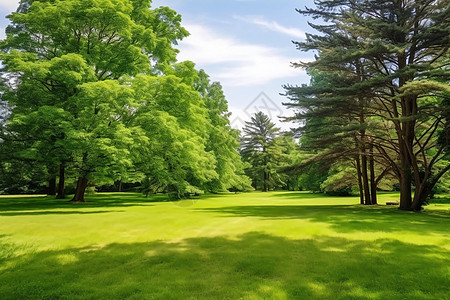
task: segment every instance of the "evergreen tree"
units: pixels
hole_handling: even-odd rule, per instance
[[[252,116],[251,121],[245,123],[241,140],[241,153],[245,162],[247,162],[252,166],[247,170],[247,174],[252,180],[252,184],[255,189],[259,188],[265,192],[278,186],[283,184],[278,169],[283,166],[281,165],[284,158],[283,149],[279,135],[279,128],[275,127],[268,116],[261,112],[257,112]]]
[[[445,1],[400,1],[394,0],[364,1],[333,0],[331,1],[316,1],[316,8],[312,9],[299,10],[300,13],[328,21],[327,25],[311,25],[322,35],[308,34],[306,41],[295,43],[300,50],[318,50],[317,59],[313,62],[301,65],[329,75],[344,73],[350,79],[347,86],[339,84],[328,93],[323,95],[335,110],[343,104],[338,101],[346,94],[357,101],[355,107],[359,105],[373,116],[389,125],[382,135],[380,129],[370,138],[369,150],[373,147],[384,160],[390,162],[390,168],[400,180],[400,208],[407,210],[420,210],[435,183],[450,167],[440,166],[438,162],[443,158],[443,147],[436,144],[438,133],[445,123],[442,107],[442,102],[448,89],[448,72],[446,66],[448,62],[449,26],[449,8]],[[302,88],[286,87],[295,103],[297,94],[302,95]],[[368,121],[365,117],[361,125],[368,126]],[[412,198],[412,187],[414,183],[415,189],[414,198]]]

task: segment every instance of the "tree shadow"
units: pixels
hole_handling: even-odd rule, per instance
[[[247,205],[243,206],[232,206],[213,208],[208,208],[196,209],[202,211],[220,213],[225,217],[256,217],[270,220],[281,219],[305,219],[310,221],[330,224],[336,232],[341,232],[346,233],[351,232],[372,231],[405,231],[429,233],[440,233],[444,234],[448,233],[448,227],[450,223],[450,212],[440,211],[432,211],[419,213],[400,211],[396,207],[378,206],[346,205],[258,205],[250,206]]]
[[[116,210],[99,210],[91,211],[69,210],[63,210],[65,211],[57,210],[39,210],[37,211],[16,211],[4,212],[0,212],[0,216],[13,216],[34,215],[70,215],[76,214],[81,215],[93,214],[106,213],[111,213],[126,212],[123,210],[120,211]]]
[[[323,201],[324,197],[329,198],[333,198],[332,196],[325,195],[322,193],[314,193],[303,191],[298,192],[290,191],[278,191],[278,192],[268,195],[272,198],[280,198],[284,199],[301,200],[322,199]],[[334,198],[339,199],[339,197],[334,197]],[[356,196],[355,199],[357,199]]]
[[[128,244],[93,245],[89,247],[68,249],[57,251],[46,251],[8,258],[0,272],[0,294],[3,299],[19,299],[26,298],[41,299],[72,298],[83,299],[243,299],[445,299],[449,292],[447,265],[450,261],[448,251],[438,246],[410,245],[396,240],[356,241],[342,238],[320,237],[314,240],[294,240],[252,231],[236,238],[218,237],[206,237],[172,241],[162,241]]]
[[[0,197],[0,215],[6,216],[25,215],[68,214],[91,214],[98,213],[117,212],[116,208],[138,206],[152,206],[151,202],[158,202],[162,201],[162,197],[146,198],[143,195],[135,193],[100,193],[86,196],[86,202],[82,203],[67,202],[71,198],[61,199],[57,199],[51,196],[41,196],[36,197],[32,196],[20,197]],[[82,211],[81,208],[103,208],[102,210],[92,211]]]

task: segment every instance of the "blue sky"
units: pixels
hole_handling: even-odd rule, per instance
[[[313,31],[307,25],[308,19],[297,13],[295,9],[313,5],[312,0],[300,1],[275,0],[267,1],[236,0],[232,1],[194,0],[154,0],[152,7],[168,6],[183,16],[183,26],[192,34],[177,45],[180,50],[179,61],[190,60],[208,73],[213,81],[220,81],[228,101],[230,110],[233,114],[231,118],[234,127],[241,127],[244,120],[248,120],[250,115],[258,110],[262,110],[276,121],[277,116],[292,114],[280,104],[287,99],[279,95],[283,90],[282,85],[287,84],[297,85],[310,82],[304,71],[290,67],[292,61],[308,61],[313,59],[313,54],[296,50],[291,40],[299,41],[304,39],[304,33]],[[17,7],[18,0],[0,0],[0,37],[4,38],[4,29],[8,23],[5,16]],[[286,128],[290,126],[286,124],[281,126]]]

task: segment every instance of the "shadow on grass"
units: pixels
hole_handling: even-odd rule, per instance
[[[334,198],[339,199],[339,197],[332,196],[326,195],[322,193],[301,192],[288,191],[280,191],[271,194],[267,194],[271,197],[275,198],[290,199],[294,200],[311,199],[315,199]]]
[[[396,207],[376,206],[371,207],[358,205],[266,205],[260,206],[256,205],[254,206],[231,206],[215,208],[209,208],[197,209],[197,211],[220,213],[225,217],[256,217],[269,220],[284,219],[306,219],[315,222],[320,222],[331,224],[337,232],[383,231],[406,231],[428,233],[448,233],[448,227],[450,224],[450,213],[443,211],[434,211],[419,213],[400,211]]]
[[[86,202],[82,203],[72,203],[67,201],[72,198],[60,199],[56,199],[52,196],[40,197],[16,197],[12,196],[0,197],[0,215],[8,216],[21,215],[59,214],[85,214],[104,213],[114,211],[107,209],[112,209],[120,207],[143,206],[151,206],[153,202],[159,202],[164,201],[164,197],[160,196],[156,196],[151,198],[145,198],[143,195],[135,193],[100,193],[86,196]],[[103,210],[91,211],[87,211],[75,210],[80,208],[104,208]]]
[[[450,204],[450,196],[446,195],[437,195],[434,199],[430,200],[430,204]]]
[[[4,212],[0,212],[0,216],[12,216],[33,215],[59,215],[70,214],[70,215],[77,214],[82,215],[91,214],[108,213],[115,212],[113,213],[120,212],[124,212],[126,211],[108,210],[84,211],[74,210],[63,210],[65,211],[57,210],[40,210],[38,211],[16,211]]]
[[[448,274],[449,255],[445,249],[435,246],[426,246],[406,244],[398,241],[384,239],[371,242],[352,241],[341,238],[324,237],[313,240],[295,240],[254,232],[232,239],[223,237],[197,238],[166,242],[154,242],[127,244],[95,245],[85,248],[75,248],[58,251],[48,251],[17,257],[8,257],[0,270],[0,294],[3,299],[56,299],[60,298],[79,299],[236,299],[242,298],[259,299],[444,299],[449,295]]]

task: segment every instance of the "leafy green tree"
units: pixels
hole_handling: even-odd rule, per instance
[[[383,159],[390,162],[390,167],[400,180],[400,208],[407,210],[420,210],[422,205],[439,178],[450,169],[450,166],[439,166],[439,161],[443,159],[443,147],[436,144],[438,133],[445,123],[441,104],[448,89],[448,74],[446,66],[448,61],[449,22],[448,18],[449,8],[445,1],[398,1],[394,0],[374,1],[357,1],[336,0],[332,1],[316,1],[316,8],[301,10],[300,13],[328,21],[326,25],[311,25],[322,35],[308,34],[305,42],[296,43],[299,49],[318,51],[317,59],[313,62],[302,65],[327,74],[349,73],[350,78],[354,78],[345,89],[340,83],[336,90],[331,90],[327,99],[332,102],[347,93],[372,115],[392,125],[384,134],[372,136],[370,142]],[[414,198],[412,198],[412,187],[414,183],[415,189]],[[393,131],[395,138],[391,136]]]
[[[196,71],[194,62],[185,61],[173,65],[164,72],[167,74],[171,74],[179,78],[183,84],[187,85],[197,92],[201,97],[203,104],[207,111],[207,116],[202,122],[206,127],[205,151],[214,155],[215,161],[215,165],[214,169],[217,174],[217,177],[208,182],[203,184],[202,189],[207,191],[214,192],[225,191],[231,189],[236,191],[249,189],[250,185],[249,178],[245,175],[243,162],[238,151],[239,145],[239,132],[231,128],[229,120],[230,112],[228,112],[228,105],[219,82],[210,82],[209,77],[204,70]]]
[[[62,117],[63,135],[57,135],[51,131],[30,149],[33,153],[45,152],[43,160],[60,160],[60,171],[63,162],[69,161],[78,179],[77,191],[72,201],[83,201],[85,190],[89,180],[102,180],[113,177],[119,177],[116,172],[123,172],[130,163],[127,149],[137,129],[127,127],[133,111],[132,91],[127,91],[126,86],[121,87],[117,81],[127,76],[135,76],[139,73],[152,73],[164,69],[167,64],[175,61],[177,50],[171,46],[189,33],[180,26],[181,17],[169,8],[150,9],[150,2],[145,0],[112,0],[88,1],[65,0],[61,1],[35,1],[25,9],[9,16],[17,30],[10,30],[5,41],[0,44],[3,51],[1,58],[5,66],[10,86],[2,97],[13,109],[10,122],[25,122],[23,127],[39,128],[42,119],[27,116],[50,107]],[[63,153],[64,158],[54,155],[54,148]],[[64,145],[64,151],[59,150],[58,145]],[[36,113],[43,117],[52,115]],[[55,165],[51,161],[47,161],[47,165]]]
[[[207,74],[202,69],[198,73],[198,80],[195,84],[195,87],[202,97],[205,103],[208,113],[208,117],[210,124],[208,131],[209,135],[206,146],[206,150],[213,152],[216,159],[216,165],[215,170],[219,177],[208,183],[207,190],[214,192],[229,190],[240,191],[248,190],[251,187],[250,180],[245,174],[245,166],[238,151],[239,146],[239,131],[232,128],[228,117],[232,114],[228,110],[228,104],[221,86],[219,82],[210,82]]]
[[[213,153],[206,150],[206,142],[208,135],[207,129],[208,123],[207,112],[200,94],[191,87],[183,83],[181,78],[171,75],[165,76],[137,76],[133,81],[132,86],[135,92],[136,101],[140,103],[133,124],[142,127],[150,142],[147,148],[140,150],[138,167],[155,185],[155,191],[162,188],[166,189],[171,192],[176,192],[179,198],[186,194],[201,193],[205,184],[218,177],[214,167],[216,160]]]

